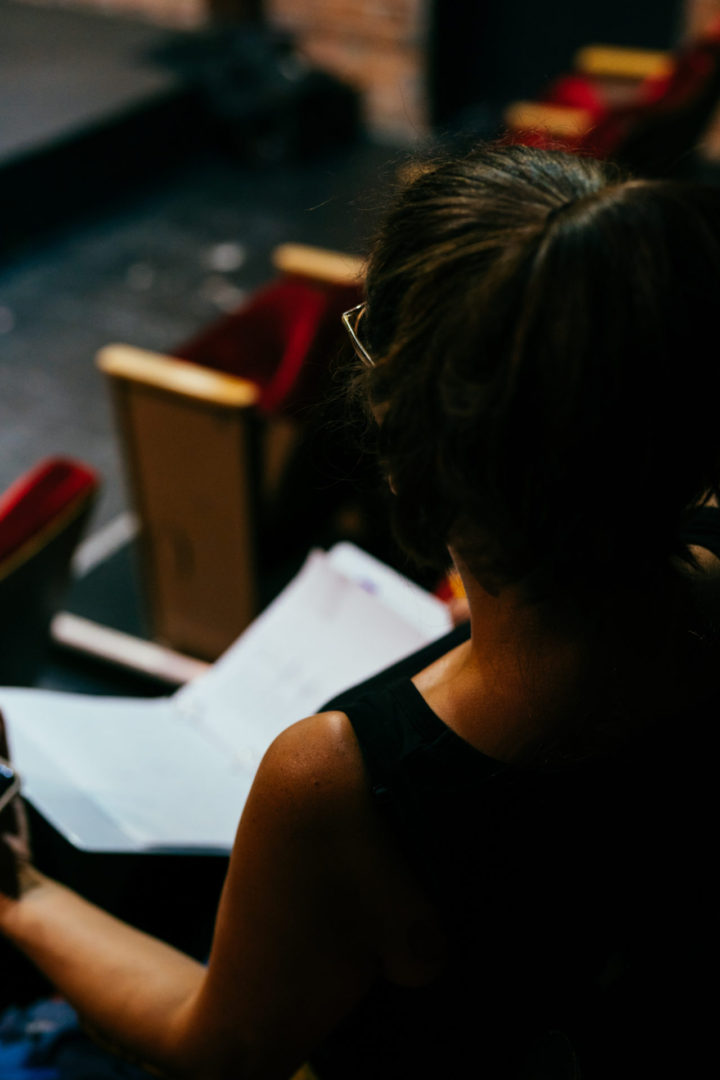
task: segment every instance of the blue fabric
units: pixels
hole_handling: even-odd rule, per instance
[[[41,1000],[25,1008],[11,1007],[0,1015],[0,1080],[147,1080],[149,1073],[122,1060],[94,1043],[81,1029],[76,1012],[61,998]]]
[[[0,1017],[0,1076],[5,1080],[59,1080],[60,1074],[51,1061],[59,1042],[67,1033],[79,1031],[76,1014],[66,1002],[58,999],[49,999],[25,1008],[10,1007]]]

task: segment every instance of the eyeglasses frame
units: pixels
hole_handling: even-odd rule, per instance
[[[349,336],[355,352],[358,357],[366,367],[371,368],[375,366],[375,362],[359,338],[357,332],[357,326],[368,304],[364,301],[342,314],[341,318],[344,326]]]

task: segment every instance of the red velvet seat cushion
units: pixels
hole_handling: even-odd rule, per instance
[[[601,81],[591,76],[575,73],[562,76],[553,81],[543,96],[543,102],[569,107],[583,109],[590,113],[596,122],[602,119],[614,108],[618,107],[605,98]],[[634,108],[647,105],[659,99],[667,92],[673,78],[673,72],[666,75],[649,77],[643,80],[633,89],[631,101],[626,103]]]
[[[567,74],[554,80],[543,95],[543,101],[549,104],[561,105],[565,107],[580,108],[591,112],[596,117],[603,115],[607,107],[600,88],[594,79],[581,74]]]
[[[262,412],[293,412],[310,402],[324,371],[342,340],[341,313],[360,300],[360,288],[322,286],[297,278],[281,278],[256,293],[247,304],[219,321],[174,351],[174,355],[198,364],[252,380],[262,388],[259,407]]]
[[[638,126],[649,121],[657,122],[669,121],[690,110],[708,93],[715,99],[720,61],[720,19],[715,19],[701,37],[678,54],[673,70],[667,77],[646,80],[639,100],[632,104],[608,110],[584,141],[584,150],[602,158],[614,156]]]
[[[695,139],[691,114],[693,109],[703,105],[706,98],[711,106],[717,96],[717,85],[720,80],[720,18],[713,20],[702,34],[678,53],[672,70],[667,76],[646,78],[639,87],[633,101],[622,105],[612,105],[603,100],[601,90],[592,78],[574,74],[560,77],[551,84],[543,98],[548,103],[585,109],[593,115],[593,127],[585,135],[561,138],[538,131],[514,133],[511,141],[548,149],[557,149],[588,154],[598,158],[623,158],[624,148],[639,131],[653,127],[661,139],[663,130],[675,121],[672,151],[678,158],[690,148]]]
[[[53,457],[42,461],[12,484],[0,497],[0,568],[3,561],[69,509],[76,502],[85,500],[99,488],[99,481],[96,473],[85,465],[63,457]]]

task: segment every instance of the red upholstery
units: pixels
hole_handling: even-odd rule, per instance
[[[362,519],[379,532],[380,512],[364,508],[376,486],[366,474],[372,466],[358,462],[357,448],[351,445],[345,428],[325,421],[325,415],[317,406],[328,400],[327,387],[333,363],[348,342],[340,315],[363,299],[361,284],[336,284],[285,274],[256,293],[241,307],[172,352],[179,358],[253,380],[261,389],[258,412],[268,418],[290,418],[295,421],[292,439],[284,446],[282,433],[274,449],[279,450],[272,475],[262,472],[273,451],[260,464],[260,475],[254,478],[259,494],[254,530],[259,576],[268,578],[302,551],[317,543],[324,545],[348,534],[336,532],[339,508],[363,503]],[[263,449],[272,445],[272,423]]]
[[[596,121],[602,120],[614,106],[604,96],[601,83],[593,77],[580,74],[568,74],[560,77],[553,82],[543,96],[543,101],[552,104],[584,109],[592,114]],[[644,80],[634,89],[632,107],[646,106],[663,97],[669,91],[675,72],[666,75],[650,77]]]
[[[595,117],[600,117],[605,113],[607,106],[596,80],[581,74],[568,74],[560,77],[553,81],[542,97],[545,103],[587,110]]]
[[[546,150],[556,150],[571,153],[584,152],[584,136],[561,136],[549,133],[541,129],[535,130],[517,130],[509,133],[506,139],[509,143],[535,147]]]
[[[342,338],[340,314],[360,300],[360,288],[321,286],[299,278],[282,278],[257,292],[248,303],[174,351],[179,358],[250,379],[261,386],[260,410],[265,413],[294,412],[313,399],[313,394]]]
[[[670,75],[645,79],[631,104],[611,105],[603,99],[601,90],[592,78],[576,75],[562,76],[550,86],[543,100],[548,103],[586,109],[594,118],[593,127],[583,136],[568,138],[546,135],[541,132],[520,132],[513,135],[513,140],[524,144],[585,153],[600,158],[615,158],[635,168],[647,162],[648,167],[663,159],[672,165],[693,148],[711,114],[720,93],[720,18],[713,20],[702,35],[679,52]]]
[[[718,95],[718,76],[720,72],[720,19],[716,19],[702,36],[678,54],[672,73],[664,79],[647,80],[639,100],[633,104],[609,110],[586,138],[586,148],[597,157],[612,157],[640,125],[670,121],[703,105],[704,99],[708,97],[707,108],[713,107]]]
[[[4,561],[71,507],[74,502],[83,501],[98,489],[99,483],[97,475],[85,465],[68,459],[58,457],[44,460],[13,483],[0,497],[0,570]]]
[[[10,486],[0,499],[0,685],[32,685],[39,674],[49,644],[51,619],[58,609],[69,580],[70,561],[91,510],[100,482],[93,470],[78,462],[58,457],[44,460]]]
[[[449,575],[445,575],[435,586],[432,591],[433,595],[444,602],[449,603],[453,598],[456,595],[451,581]]]

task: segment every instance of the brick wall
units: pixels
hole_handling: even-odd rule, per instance
[[[182,27],[193,27],[203,22],[207,16],[208,0],[24,0],[38,6],[50,6],[74,8],[78,10],[91,9],[109,14],[125,15],[142,18],[163,25]]]
[[[363,92],[367,124],[376,134],[406,141],[416,138],[427,131],[427,110],[425,97],[424,56],[430,0],[265,0],[266,15],[274,24],[292,30],[302,52],[314,63],[334,73]]]
[[[142,17],[161,24],[188,27],[199,25],[211,14],[250,13],[260,6],[270,23],[292,31],[301,51],[311,62],[336,75],[362,92],[368,126],[375,134],[409,142],[425,133],[428,127],[425,91],[425,50],[428,15],[432,0],[24,0],[31,3],[94,9],[111,13]]]
[[[720,0],[685,0],[685,17],[684,21],[686,34],[693,35],[699,32],[714,18],[720,16]]]

